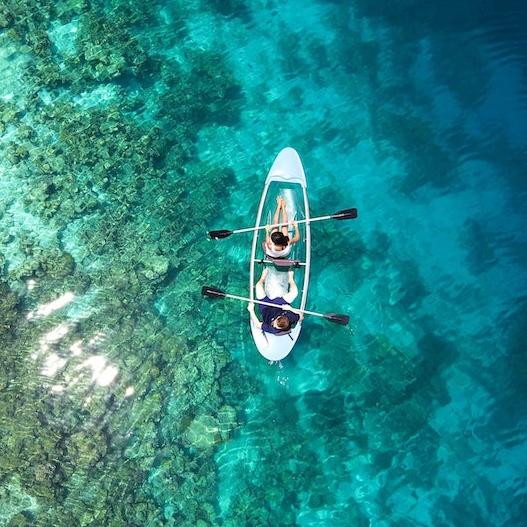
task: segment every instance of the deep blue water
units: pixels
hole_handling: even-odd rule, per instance
[[[525,2],[445,2],[292,1],[112,2],[8,3],[0,7],[0,349],[0,525],[137,526],[518,526],[525,525],[527,457],[527,241],[525,212],[527,112],[527,8]],[[299,151],[306,172],[313,217],[353,206],[360,210],[357,221],[313,224],[313,264],[308,308],[351,314],[350,327],[307,318],[292,356],[272,367],[255,351],[242,303],[202,299],[200,286],[210,283],[239,295],[248,295],[250,234],[210,242],[206,230],[251,226],[265,176],[276,154],[287,145]]]

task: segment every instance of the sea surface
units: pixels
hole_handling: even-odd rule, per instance
[[[332,527],[520,527],[527,522],[527,4],[518,0],[417,1],[271,0],[3,0],[0,6],[0,526],[78,527],[258,527],[269,526]],[[201,287],[208,284],[242,296],[248,294],[250,233],[212,242],[207,230],[252,226],[266,173],[278,152],[288,145],[299,151],[307,175],[312,217],[357,206],[357,220],[314,223],[309,310],[350,314],[349,327],[307,317],[294,352],[279,364],[269,365],[253,345],[244,303],[201,297]]]

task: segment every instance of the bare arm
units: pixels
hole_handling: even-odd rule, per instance
[[[300,239],[300,233],[297,220],[296,222],[295,220],[293,223],[295,230],[294,236],[293,237],[290,242],[290,244],[292,244],[297,243]]]
[[[269,226],[267,224],[265,228],[266,234],[266,238],[265,240],[267,247],[270,247],[271,241],[270,234],[270,230],[271,230]]]
[[[282,201],[280,197],[278,195],[277,200],[277,206],[276,210],[274,214],[273,221],[273,225],[279,224],[280,218],[279,220],[280,213],[282,206]],[[277,226],[272,229],[274,230],[278,230]]]
[[[284,236],[288,236],[288,217],[287,213],[286,204],[284,200],[282,200],[281,203],[282,211],[281,220],[282,228],[282,232]]]

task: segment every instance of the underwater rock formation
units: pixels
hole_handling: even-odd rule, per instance
[[[207,322],[191,323],[202,300],[193,293],[197,279],[213,278],[217,271],[204,270],[203,259],[212,248],[194,229],[207,223],[221,209],[221,195],[234,181],[232,170],[197,160],[193,143],[202,127],[238,121],[240,89],[221,55],[174,40],[185,61],[162,58],[147,31],[166,24],[155,5],[94,2],[8,2],[0,6],[1,46],[8,45],[22,61],[23,88],[0,100],[0,131],[9,187],[16,190],[0,210],[2,241],[0,296],[0,342],[9,352],[1,376],[2,448],[2,521],[10,525],[112,525],[215,525],[213,450],[238,427],[237,409],[226,405],[219,393],[219,377],[230,355],[216,343]],[[165,327],[153,303],[170,283],[172,299],[183,307],[177,331]],[[174,24],[185,29],[185,9],[173,10]],[[194,344],[206,335],[208,344],[193,350]],[[195,189],[193,175],[206,180]],[[24,225],[15,222],[17,214],[24,218]],[[19,401],[10,410],[9,400]]]

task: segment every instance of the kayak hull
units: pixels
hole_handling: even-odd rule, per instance
[[[255,227],[261,227],[271,223],[276,206],[276,197],[280,195],[285,199],[289,221],[305,219],[309,220],[309,207],[305,174],[299,155],[293,148],[286,147],[277,155],[266,178],[257,213]],[[251,323],[251,332],[256,346],[260,354],[268,360],[277,361],[287,357],[295,345],[300,335],[302,325],[299,321],[288,335],[276,335],[264,332]],[[308,222],[299,226],[301,237],[299,242],[292,246],[292,257],[303,264],[294,270],[298,293],[297,298],[291,303],[294,308],[304,309],[307,301],[310,267],[310,253],[311,247],[310,224]],[[265,239],[265,229],[254,230],[251,253],[250,276],[250,298],[255,300],[255,285],[259,278],[261,271],[263,254],[262,243]],[[271,299],[283,296],[288,291],[287,268],[271,265],[265,283],[265,293]]]

